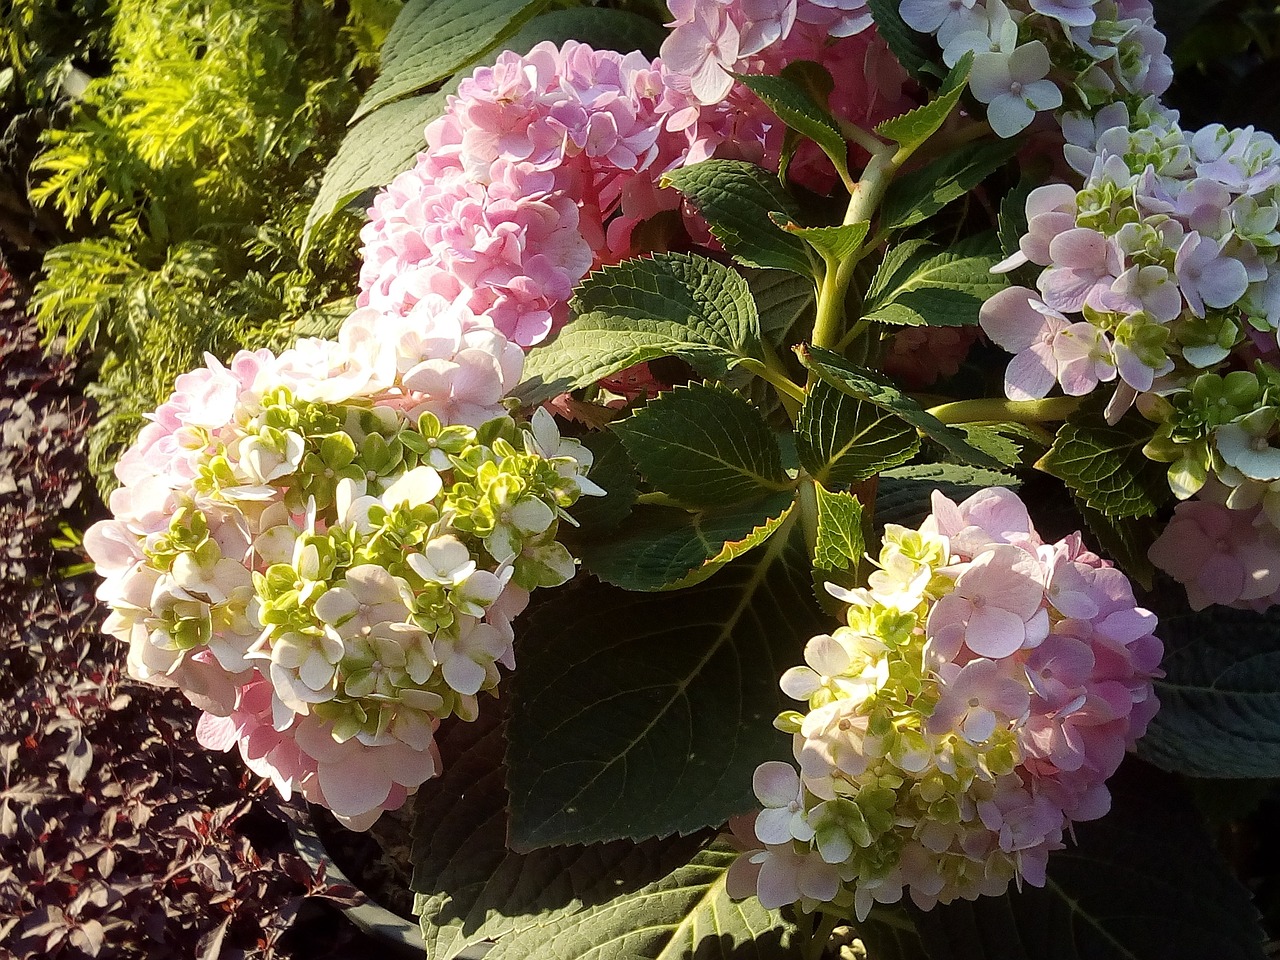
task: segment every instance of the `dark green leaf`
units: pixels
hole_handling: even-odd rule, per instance
[[[500,942],[487,960],[595,960],[602,957],[641,960],[798,960],[798,945],[793,946],[793,932],[776,911],[766,911],[754,897],[744,901],[731,901],[725,890],[726,871],[738,854],[725,844],[719,843],[696,854],[691,862],[645,888],[625,894],[588,910]]]
[[[1156,633],[1165,642],[1164,679],[1155,682],[1161,707],[1139,747],[1139,755],[1163,768],[1200,777],[1247,778],[1280,778],[1280,613],[1275,608],[1263,614],[1214,606],[1196,614],[1189,610],[1179,588],[1160,591],[1160,623]]]
[[[302,242],[303,252],[309,249],[317,226],[329,219],[334,213],[366,190],[386,185],[400,173],[412,167],[417,155],[425,146],[423,131],[427,123],[444,111],[446,96],[443,92],[413,97],[393,103],[363,119],[347,134],[326,169],[318,192],[307,215]]]
[[[581,440],[592,452],[594,459],[587,477],[606,491],[606,496],[583,497],[571,508],[570,513],[588,535],[594,535],[614,529],[627,517],[635,503],[639,478],[634,465],[617,436],[608,430],[585,435]]]
[[[967,52],[947,74],[936,98],[926,104],[900,116],[882,122],[875,129],[876,134],[899,143],[898,159],[904,159],[921,146],[940,128],[956,107],[965,89],[973,61],[973,55]]]
[[[813,276],[813,264],[805,243],[776,226],[770,218],[770,213],[782,213],[789,221],[800,217],[798,205],[786,192],[776,176],[760,167],[743,161],[712,159],[673,171],[664,178],[664,184],[674,187],[692,201],[708,224],[712,233],[739,262],[759,268],[787,270],[805,277]]]
[[[816,300],[813,281],[792,274],[776,271],[761,272],[749,271],[747,279],[756,302],[762,337],[775,346],[780,346],[796,338],[788,336],[804,320],[808,320],[811,326]]]
[[[1154,427],[1142,417],[1131,413],[1112,426],[1104,423],[1095,404],[1087,406],[1060,427],[1052,447],[1036,466],[1062,480],[1086,505],[1110,518],[1145,517],[1153,514],[1172,498],[1164,465],[1150,460],[1143,454],[1143,448],[1151,439]]]
[[[353,122],[394,101],[422,91],[453,74],[514,33],[545,4],[545,0],[408,0],[388,34],[382,49],[382,61],[379,77],[369,88],[352,118]]]
[[[607,537],[590,540],[579,549],[584,567],[601,579],[630,591],[652,591],[681,588],[709,577],[731,560],[761,544],[781,526],[795,501],[789,490],[754,502],[693,513],[673,507],[645,505],[638,507],[616,532]]]
[[[1017,151],[1018,141],[1010,139],[966,144],[921,168],[898,177],[890,186],[881,207],[882,228],[900,229],[922,221],[943,209],[946,205],[967,194],[986,178],[1005,164]]]
[[[749,88],[789,127],[817,144],[828,155],[843,179],[848,180],[847,154],[848,147],[838,124],[827,109],[816,102],[807,90],[791,80],[779,76],[734,74],[735,78]]]
[[[663,395],[636,411],[631,417],[613,425],[643,477],[657,490],[689,505],[713,507],[759,499],[764,494],[791,489],[792,483],[784,473],[779,446],[770,427],[748,402],[722,385],[694,383]]]
[[[857,399],[820,379],[812,387],[800,412],[796,427],[797,450],[802,468],[822,485],[832,488],[851,485],[910,459],[920,447],[916,431],[909,423],[871,403]]]
[[[427,957],[431,960],[451,960],[465,948],[546,924],[639,889],[689,861],[703,841],[697,837],[635,843],[625,841],[581,847],[552,847],[521,855],[506,849],[507,802],[502,759],[506,741],[503,729],[504,701],[488,701],[476,722],[449,721],[436,736],[444,764],[443,774],[420,787],[416,800],[413,848],[415,911],[420,917]]]
[[[648,258],[625,261],[592,274],[577,289],[571,306],[576,315],[553,339],[537,346],[526,356],[525,381],[514,393],[526,404],[539,403],[562,392],[585,386],[642,361],[675,354],[709,376],[720,378],[745,358],[760,358],[759,326],[754,301],[743,277],[726,266],[702,257],[677,253],[664,253]]]
[[[998,234],[1002,250],[1007,258],[1020,250],[1020,238],[1026,233],[1028,224],[1025,209],[1026,199],[1036,184],[1032,181],[1024,178],[1001,200],[998,225]]]
[[[1156,570],[1147,555],[1149,549],[1165,526],[1154,517],[1132,518],[1110,518],[1077,499],[1076,505],[1089,530],[1097,541],[1101,552],[1115,562],[1130,578],[1148,590],[1152,589]]]
[[[935,61],[937,57],[936,46],[931,38],[915,32],[904,23],[899,11],[899,0],[868,0],[867,6],[876,24],[877,32],[910,76],[920,82],[931,85],[943,73]]]
[[[868,290],[864,308],[864,318],[897,325],[963,326],[977,324],[982,303],[1008,285],[1004,275],[990,274],[990,269],[1000,259],[993,234],[985,233],[962,240],[945,250],[922,240],[908,240],[889,250],[876,273]]]
[[[890,522],[914,528],[932,511],[930,500],[933,491],[937,490],[958,503],[981,489],[995,486],[1017,488],[1019,482],[1017,477],[1011,474],[948,464],[920,464],[886,470],[879,478],[874,508],[874,517],[877,528]]]
[[[920,936],[919,952],[913,951],[909,936],[882,946],[883,927],[866,927],[871,955],[906,960],[1110,960],[1264,960],[1263,934],[1249,895],[1220,855],[1183,788],[1174,778],[1130,761],[1112,781],[1113,809],[1102,819],[1074,826],[1077,843],[1051,855],[1045,888],[1026,887],[998,898],[986,897],[911,913]]]
[[[904,420],[923,434],[941,445],[959,461],[999,470],[1005,465],[967,443],[961,432],[939,421],[880,374],[854,365],[837,354],[821,348],[803,345],[796,350],[804,365],[833,386],[853,397],[873,404]]]
[[[512,808],[511,841],[517,848],[685,833],[716,824],[753,807],[752,774],[761,761],[789,757],[789,744],[770,726],[774,716],[787,706],[776,683],[784,668],[801,660],[804,643],[828,624],[811,597],[809,555],[791,523],[760,548],[729,564],[715,576],[691,588],[664,594],[633,594],[601,584],[550,600],[522,625],[517,642],[520,667],[508,680],[513,703],[508,762]]]

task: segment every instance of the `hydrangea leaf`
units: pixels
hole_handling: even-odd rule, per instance
[[[848,147],[838,123],[826,108],[817,102],[806,89],[790,79],[778,76],[734,74],[735,78],[750,90],[791,129],[816,143],[831,160],[844,181],[849,182],[847,161]]]
[[[379,76],[369,88],[352,117],[353,122],[394,101],[424,90],[454,74],[511,35],[545,5],[546,0],[408,0],[389,32],[381,50],[381,66]]]
[[[678,356],[711,377],[721,377],[745,359],[760,359],[759,318],[746,280],[729,267],[703,257],[677,253],[666,253],[647,258],[629,260],[597,271],[580,284],[570,305],[576,315],[555,337],[528,352],[525,367],[525,381],[514,394],[527,404],[539,403],[559,393],[585,386],[637,363],[665,356]]]
[[[900,229],[921,222],[968,193],[1012,158],[1019,146],[1014,140],[994,140],[964,145],[923,167],[896,178],[890,186],[881,205],[881,216],[885,229]]]
[[[586,960],[606,955],[638,960],[684,960],[695,956],[701,960],[796,960],[800,944],[793,942],[793,930],[776,911],[766,911],[754,897],[743,901],[731,901],[725,887],[727,870],[739,854],[718,841],[666,876],[642,889],[628,892],[586,910],[501,941],[488,955],[489,960],[523,960],[535,956],[542,960]]]
[[[906,25],[901,16],[899,0],[868,0],[867,6],[874,20],[878,33],[909,75],[917,81],[931,85],[942,73],[934,62],[935,56],[930,52],[934,47],[932,40],[916,32]]]
[[[782,228],[790,235],[798,237],[814,249],[829,263],[838,263],[851,257],[860,250],[871,225],[867,220],[832,226],[804,227],[791,222],[782,223]]]
[[[1053,446],[1037,464],[1038,468],[1060,479],[1089,507],[1110,518],[1146,517],[1154,514],[1171,499],[1165,465],[1148,459],[1142,451],[1154,433],[1152,425],[1140,416],[1131,412],[1113,426],[1105,423],[1095,403],[1085,407],[1059,428]]]
[[[908,423],[922,434],[940,444],[953,457],[961,462],[999,470],[1005,465],[969,444],[961,432],[939,421],[880,374],[854,365],[836,353],[817,347],[802,345],[796,349],[803,364],[832,386],[850,396],[881,408]]]
[[[1174,603],[1156,603],[1160,621],[1158,632],[1167,649],[1162,665],[1167,675],[1155,684],[1161,707],[1139,747],[1140,756],[1164,768],[1198,777],[1243,778],[1280,778],[1280,647],[1275,640],[1280,629],[1280,614],[1273,608],[1265,614],[1217,607],[1193,614],[1180,595]]]
[[[782,213],[792,220],[800,217],[799,207],[783,188],[776,175],[745,161],[711,159],[670,172],[664,178],[663,185],[673,187],[688,198],[707,222],[712,234],[738,262],[758,268],[786,270],[808,278],[813,275],[814,267],[805,243],[774,225],[769,214]]]
[[[793,341],[792,331],[803,321],[811,324],[816,304],[815,289],[813,281],[788,273],[771,271],[747,271],[747,276],[758,310],[761,336],[776,347]]]
[[[613,426],[645,480],[657,490],[693,507],[714,507],[754,500],[766,494],[794,488],[784,470],[780,448],[773,432],[757,410],[744,399],[722,385],[693,383],[663,394]]]
[[[417,155],[424,147],[423,130],[427,123],[442,113],[445,107],[446,93],[442,92],[411,97],[392,103],[360,120],[346,136],[325,170],[321,184],[307,216],[302,241],[303,252],[309,249],[316,228],[340,209],[365,191],[385,185],[402,172],[412,167]]]
[[[509,678],[512,707],[507,780],[512,799],[511,842],[517,849],[686,833],[723,822],[753,806],[752,775],[759,762],[789,757],[788,743],[771,726],[771,718],[787,707],[776,680],[784,669],[802,658],[805,641],[829,625],[810,592],[810,557],[792,519],[761,547],[728,564],[716,576],[687,589],[661,594],[634,593],[586,580],[582,589],[559,592],[522,623],[516,645],[520,668]]]
[[[898,143],[900,148],[894,158],[899,163],[910,155],[939,130],[956,107],[966,87],[973,60],[972,54],[966,53],[946,75],[937,96],[928,103],[897,117],[884,121],[875,127],[875,132],[880,136]]]
[[[504,700],[486,703],[477,722],[452,722],[443,727],[437,738],[444,762],[444,773],[420,787],[415,804],[412,857],[415,912],[419,916],[428,960],[452,960],[468,947],[509,936],[568,917],[602,901],[631,894],[687,863],[705,841],[700,837],[674,838],[637,844],[624,841],[581,847],[551,847],[520,855],[506,848],[508,795],[503,781]]]
[[[1202,960],[1264,960],[1263,935],[1250,895],[1221,856],[1184,788],[1175,778],[1130,760],[1111,782],[1113,805],[1106,817],[1074,826],[1076,842],[1050,856],[1046,885],[934,908],[930,911],[909,910],[918,937],[874,923],[862,928],[871,954],[879,960]]]
[[[851,485],[910,459],[919,450],[919,438],[914,428],[904,420],[874,404],[856,398],[819,379],[810,389],[796,424],[796,444],[801,464],[807,473],[823,485],[832,488]]]
[[[1019,479],[1012,474],[950,464],[919,464],[885,470],[879,477],[874,505],[874,519],[877,527],[882,528],[888,522],[916,528],[931,511],[930,497],[935,489],[958,503],[982,488],[995,486],[1017,489]]]
[[[637,498],[639,477],[634,465],[617,436],[609,430],[585,434],[580,441],[593,453],[593,462],[587,477],[607,492],[605,496],[585,496],[580,498],[569,511],[583,531],[594,534],[615,529],[631,512]]]
[[[861,502],[852,494],[841,491],[830,492],[820,484],[815,484],[817,524],[813,561],[815,593],[821,603],[828,595],[822,585],[829,581],[847,587],[859,586],[859,570],[865,549],[862,525],[863,513]]]
[[[754,502],[693,513],[674,507],[645,505],[636,509],[622,526],[607,538],[592,539],[578,548],[584,567],[601,579],[627,590],[646,591],[679,589],[704,580],[732,560],[762,543],[781,526],[795,502],[790,490]]]
[[[977,326],[981,304],[1008,285],[1004,275],[990,273],[990,268],[1000,260],[1000,254],[993,235],[987,233],[964,239],[944,249],[918,239],[905,241],[889,250],[868,287],[863,318],[896,325]]]

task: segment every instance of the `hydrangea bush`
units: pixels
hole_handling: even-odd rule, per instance
[[[1218,860],[1176,777],[1271,778],[1280,772],[1270,607],[1280,595],[1279,147],[1256,130],[1186,129],[1161,99],[1173,72],[1147,3],[672,0],[665,25],[604,7],[540,11],[523,0],[481,6],[457,0],[450,18],[410,1],[383,47],[383,67],[321,189],[311,226],[372,185],[356,307],[333,340],[306,339],[280,354],[246,352],[185,375],[118,466],[113,515],[85,536],[134,675],[178,687],[203,711],[200,739],[359,828],[418,794],[417,905],[432,958],[494,940],[493,957],[647,956],[820,956],[855,934],[873,957],[946,957],[963,930],[966,956],[1005,957],[1026,923],[1049,930],[1066,957],[1262,956],[1249,899]],[[460,762],[440,762],[440,729],[475,731]],[[410,148],[389,171],[388,145]]]

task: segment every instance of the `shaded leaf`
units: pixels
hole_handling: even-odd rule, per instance
[[[802,345],[796,349],[803,364],[831,385],[853,397],[873,404],[900,418],[940,445],[960,461],[999,470],[1003,464],[969,444],[961,432],[943,423],[926,411],[880,374],[854,365],[836,353],[817,347]]]
[[[613,426],[645,480],[656,489],[688,505],[712,507],[758,499],[763,494],[791,489],[792,483],[784,472],[779,445],[772,431],[756,409],[743,398],[722,385],[693,383],[663,394]]]
[[[797,338],[789,335],[804,319],[811,325],[816,303],[815,288],[812,280],[779,271],[749,271],[747,278],[757,306],[761,336],[776,347]]]
[[[785,77],[762,75],[734,74],[735,78],[759,97],[788,127],[817,144],[831,160],[844,180],[848,181],[847,153],[848,147],[838,123],[826,107],[819,105],[805,88]]]
[[[973,62],[973,55],[967,52],[946,75],[937,96],[928,103],[897,117],[882,122],[874,128],[876,133],[899,144],[899,150],[895,158],[900,161],[911,154],[940,129],[957,105],[965,89]]]
[[[606,496],[581,497],[568,512],[592,535],[616,528],[631,511],[637,496],[639,478],[634,465],[617,436],[611,430],[585,434],[580,440],[593,453],[593,462],[587,477],[606,491]]]
[[[887,522],[915,528],[931,511],[931,494],[936,489],[957,503],[983,488],[997,486],[1015,489],[1019,484],[1018,478],[1011,474],[949,464],[920,464],[886,470],[878,479],[874,516],[876,526],[882,528]]]
[[[512,698],[508,783],[512,799],[511,842],[520,850],[554,844],[687,833],[714,824],[753,807],[752,772],[761,761],[789,757],[789,746],[771,727],[772,718],[786,706],[776,681],[783,669],[801,659],[804,643],[827,623],[810,594],[810,559],[791,522],[757,549],[728,565],[715,576],[689,589],[659,595],[631,593],[602,584],[549,600],[524,624],[517,640],[520,668],[509,679]]]
[[[1274,608],[1264,614],[1215,606],[1199,613],[1190,611],[1179,588],[1172,587],[1157,594],[1159,623],[1156,633],[1165,642],[1164,678],[1155,682],[1161,706],[1138,750],[1142,757],[1166,769],[1199,777],[1246,778],[1280,778],[1280,615]]]
[[[904,420],[871,403],[852,397],[823,380],[818,380],[809,391],[796,423],[796,442],[800,463],[808,474],[830,489],[851,485],[910,459],[920,449],[916,430]]]
[[[761,544],[781,526],[794,503],[792,492],[785,491],[754,502],[693,513],[673,507],[641,505],[612,536],[587,542],[579,549],[583,565],[598,578],[627,590],[646,591],[678,589],[708,578],[727,562]]]
[[[887,191],[881,207],[882,228],[899,229],[921,222],[968,193],[1012,158],[1018,149],[1018,141],[1010,139],[978,142],[964,145],[919,169],[896,177]]]

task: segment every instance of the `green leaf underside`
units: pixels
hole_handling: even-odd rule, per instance
[[[876,134],[899,143],[900,153],[911,154],[940,128],[955,108],[964,91],[973,62],[973,56],[967,53],[947,74],[936,98],[926,104],[900,116],[882,122],[875,128]]]
[[[1104,423],[1094,403],[1060,426],[1053,445],[1036,466],[1063,481],[1089,507],[1110,518],[1144,517],[1154,514],[1171,499],[1165,465],[1148,459],[1142,452],[1153,433],[1153,426],[1140,416],[1130,413],[1113,426]]]
[[[746,86],[770,108],[788,127],[817,144],[835,164],[838,171],[847,176],[847,159],[848,147],[838,124],[827,109],[817,103],[805,89],[789,79],[778,76],[734,74],[735,78]]]
[[[635,891],[658,880],[693,857],[703,841],[698,837],[674,838],[637,844],[624,841],[588,846],[554,847],[519,855],[506,848],[508,798],[502,777],[504,701],[487,701],[476,722],[450,721],[437,736],[444,763],[444,773],[421,787],[416,798],[413,849],[415,903],[429,960],[451,960],[467,947],[543,925]]]
[[[761,336],[776,347],[792,341],[791,332],[803,320],[812,321],[816,303],[815,288],[812,280],[779,271],[747,271],[747,279],[754,296],[759,316]]]
[[[685,833],[725,822],[729,816],[753,808],[752,775],[759,762],[790,757],[789,743],[770,726],[775,715],[787,706],[776,682],[783,670],[801,660],[804,643],[828,623],[810,593],[810,557],[789,523],[762,547],[729,564],[715,576],[689,589],[660,595],[631,593],[603,584],[550,600],[522,624],[517,651],[520,667],[509,679],[513,708],[508,755],[508,784],[512,799],[511,843],[517,848]]]
[[[423,90],[455,73],[512,34],[545,4],[545,0],[408,0],[388,34],[382,49],[382,62],[379,76],[370,87],[352,117],[353,122],[394,101]]]
[[[1041,452],[1046,448],[1044,442],[1024,425],[1011,422],[962,423],[956,425],[965,435],[969,443],[1010,467],[1019,465],[1023,458],[1025,448],[1031,447]]]
[[[869,954],[879,960],[1199,960],[1264,960],[1263,934],[1248,893],[1219,854],[1183,787],[1172,777],[1130,760],[1112,781],[1114,807],[1104,818],[1074,826],[1078,843],[1050,855],[1047,882],[1043,889],[1024,885],[1022,891],[934,908],[929,912],[910,911],[921,939],[914,944],[908,934],[886,942],[882,926],[867,927]]]
[[[818,380],[811,389],[800,412],[796,427],[797,450],[803,469],[821,484],[831,489],[856,483],[910,459],[919,449],[918,434],[909,423],[873,404],[850,396],[823,380]]]
[[[442,91],[398,101],[361,120],[346,136],[325,170],[321,184],[307,216],[302,243],[303,251],[309,249],[315,228],[364,191],[390,183],[397,175],[413,166],[417,154],[425,148],[423,133],[426,124],[444,111],[446,94]]]
[[[858,585],[858,571],[865,549],[862,531],[862,504],[851,494],[843,492],[829,492],[820,484],[815,487],[817,506],[817,529],[813,560],[815,589],[825,593],[822,584],[829,580],[847,588]]]
[[[884,228],[899,229],[919,223],[943,209],[947,205],[965,195],[1012,158],[1018,147],[1016,140],[997,140],[967,144],[925,166],[896,178],[887,191],[880,211]]]
[[[724,386],[694,383],[663,394],[613,426],[643,477],[657,490],[693,507],[714,507],[757,499],[765,494],[792,488],[783,468],[780,448],[770,427],[750,403]]]
[[[879,374],[853,365],[838,354],[818,347],[803,346],[797,349],[802,362],[824,380],[843,392],[886,410],[910,424],[923,434],[941,445],[954,457],[963,462],[1000,470],[1003,464],[967,443],[961,432],[939,421]]]
[[[593,462],[587,477],[607,492],[605,496],[581,497],[569,512],[581,526],[583,532],[588,535],[614,529],[627,517],[635,503],[639,479],[635,467],[618,437],[610,431],[587,433],[581,440],[593,454]]]
[[[978,324],[981,304],[1008,285],[1004,275],[990,274],[990,268],[1001,259],[993,234],[987,233],[963,240],[944,250],[921,240],[909,240],[893,248],[886,254],[869,287],[864,308],[864,318],[897,325],[961,326]]]
[[[906,71],[917,81],[922,81],[926,75],[937,75],[938,69],[934,64],[935,55],[923,45],[931,39],[918,34],[906,25],[900,14],[898,0],[868,0],[867,7],[874,20],[878,33]]]
[[[799,207],[782,187],[777,176],[756,165],[741,161],[712,159],[673,171],[664,178],[664,183],[675,188],[691,200],[708,224],[712,233],[740,263],[758,268],[786,270],[807,277],[812,275],[813,265],[804,242],[774,226],[770,213],[782,213],[789,220],[799,219]]]
[[[728,897],[725,887],[726,872],[738,854],[720,842],[696,854],[691,861],[653,884],[585,911],[499,942],[488,956],[489,960],[611,960],[690,960],[795,960],[791,930],[775,911],[766,911],[754,897],[737,903]]]
[[[1246,778],[1280,778],[1280,615],[1275,609],[1263,614],[1215,607],[1193,614],[1179,596],[1170,614],[1159,608],[1160,622],[1155,634],[1165,642],[1164,678],[1155,682],[1161,707],[1138,747],[1140,756],[1162,767],[1197,777]]]
[[[760,358],[759,326],[754,301],[744,278],[730,268],[706,258],[678,253],[664,253],[648,258],[625,261],[592,274],[578,288],[570,306],[576,315],[555,337],[527,353],[524,382],[513,394],[526,404],[536,404],[565,391],[580,388],[640,362],[673,355],[684,359],[708,377],[721,378],[745,358]]]
[[[1011,474],[949,464],[922,464],[888,469],[879,477],[875,502],[874,521],[879,528],[890,522],[916,528],[931,511],[931,494],[935,489],[954,501],[959,502],[981,489],[996,486],[1016,489],[1019,484],[1018,478]]]
[[[729,561],[761,544],[782,525],[794,502],[790,490],[754,502],[692,514],[675,507],[640,505],[612,536],[584,543],[579,551],[584,567],[601,579],[630,591],[655,591],[681,588],[708,578]]]
[[[834,226],[802,227],[790,222],[783,227],[789,235],[799,237],[812,247],[829,263],[838,263],[851,257],[859,251],[871,225],[867,220]]]

